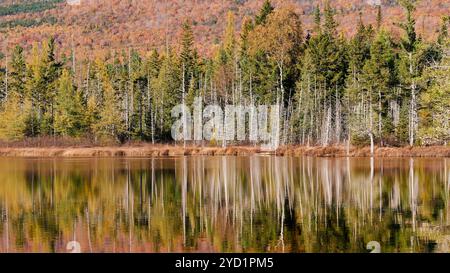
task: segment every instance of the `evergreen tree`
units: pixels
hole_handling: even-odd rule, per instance
[[[256,16],[255,21],[256,25],[266,24],[265,23],[269,14],[273,12],[274,8],[271,3],[270,0],[265,0],[265,1],[258,15]]]
[[[40,130],[41,134],[52,135],[54,134],[54,122],[55,106],[56,90],[57,80],[61,72],[62,64],[57,61],[55,55],[55,39],[52,37],[47,40],[43,45],[42,56],[41,63],[42,61],[41,67],[43,71],[42,78],[44,85],[44,89],[42,89],[42,100],[40,105],[42,109],[42,118],[40,126],[41,126]]]
[[[30,61],[27,65],[26,90],[27,94],[30,96],[31,102],[31,116],[34,118],[31,118],[27,129],[29,136],[36,136],[40,134],[41,128],[41,123],[43,119],[44,102],[43,93],[46,88],[46,84],[44,80],[44,71],[41,54],[37,44],[35,43],[33,46],[31,53]]]
[[[224,34],[222,43],[217,53],[215,58],[216,66],[216,73],[215,77],[218,83],[218,87],[220,91],[227,94],[221,94],[228,99],[234,99],[233,95],[235,91],[236,80],[237,58],[235,33],[235,29],[234,24],[235,24],[233,12],[229,12],[227,18],[226,28]],[[194,82],[190,82],[189,90],[191,94],[190,98],[195,94],[195,87]]]
[[[159,72],[158,77],[152,81],[151,88],[155,90],[153,102],[153,107],[155,110],[155,115],[157,131],[159,138],[165,140],[169,139],[172,122],[171,113],[171,109],[182,101],[182,94],[181,89],[182,81],[180,78],[181,75],[179,67],[180,67],[173,53],[169,50],[167,54],[163,56],[161,66]]]
[[[448,26],[450,22],[450,16],[445,16],[444,18],[443,16],[441,27],[439,31],[438,39],[437,40],[438,44],[443,45],[445,44],[448,37],[449,37],[448,30]]]
[[[382,11],[381,5],[377,5],[377,11],[376,24],[376,28],[378,32],[381,28],[383,22]]]
[[[324,9],[324,24],[323,28],[325,33],[326,34],[330,36],[335,36],[337,33],[337,23],[335,20],[334,16],[336,12],[331,6],[330,2],[328,1],[326,1]]]
[[[405,32],[405,36],[402,41],[402,46],[406,52],[412,52],[414,51],[416,46],[417,36],[415,29],[415,20],[413,16],[413,12],[414,12],[416,8],[415,6],[416,0],[401,0],[400,2],[406,12],[406,21],[401,23],[400,26]]]
[[[191,80],[196,80],[198,72],[197,61],[198,57],[194,45],[194,38],[192,29],[190,23],[184,22],[182,29],[181,45],[180,60],[180,68],[182,75],[182,90],[186,90],[184,91],[187,92]]]
[[[367,94],[369,111],[369,118],[368,127],[372,134],[377,135],[380,139],[380,143],[383,144],[383,139],[386,137],[390,137],[393,132],[392,118],[388,118],[389,110],[389,102],[395,99],[392,87],[396,85],[396,75],[395,58],[393,50],[393,46],[389,36],[383,31],[379,32],[370,49],[370,59],[368,59],[364,66],[362,78],[364,82],[364,89]]]
[[[426,44],[419,39],[417,39],[417,35],[415,29],[415,20],[413,16],[416,0],[404,0],[400,1],[406,12],[406,21],[400,24],[405,33],[405,34],[401,42],[402,49],[399,62],[399,73],[402,84],[409,94],[409,99],[408,106],[409,110],[407,118],[408,122],[408,126],[407,130],[408,134],[408,142],[410,146],[413,146],[415,142],[419,123],[419,118],[417,113],[418,107],[418,101],[417,99],[423,89],[423,85],[421,83],[421,78],[423,70],[438,54],[435,47]]]
[[[236,41],[235,34],[236,36],[235,29],[235,18],[233,12],[229,11],[227,15],[226,28],[225,27],[223,46],[227,56],[228,61],[229,60],[234,61],[236,56]]]
[[[301,93],[309,107],[309,113],[305,113],[309,121],[308,126],[311,131],[304,132],[310,138],[319,139],[323,145],[327,145],[332,140],[334,131],[334,140],[340,141],[342,130],[342,104],[343,92],[347,71],[347,45],[345,41],[342,37],[336,37],[336,29],[337,25],[334,19],[334,12],[329,2],[326,2],[324,11],[325,23],[321,31],[310,39],[306,45],[305,54],[302,64],[300,82],[297,83],[297,93]]]
[[[99,115],[99,107],[98,102],[95,96],[93,95],[87,99],[86,106],[86,110],[82,118],[82,124],[84,125],[85,129],[83,133],[87,136],[92,137],[90,136],[95,136],[97,123],[100,118]]]
[[[16,46],[13,51],[11,58],[10,68],[9,73],[9,77],[8,90],[10,93],[14,93],[18,96],[19,100],[23,102],[25,98],[25,88],[26,68],[26,64],[25,59],[23,53],[23,48],[19,46]]]
[[[370,49],[373,38],[373,29],[369,26],[365,26],[360,18],[356,35],[351,39],[348,50],[349,50],[349,75],[348,80],[354,81],[358,79],[354,79],[362,72],[363,65],[370,56]]]
[[[253,84],[252,80],[253,76],[252,65],[252,61],[251,55],[249,51],[249,36],[254,26],[253,21],[249,17],[245,17],[242,22],[240,34],[239,49],[238,58],[240,71],[241,75],[240,84],[239,84],[242,89],[242,93],[249,98],[252,97],[251,91],[252,91],[251,85]]]
[[[83,122],[83,110],[81,94],[77,91],[73,85],[72,78],[68,70],[64,69],[58,81],[57,86],[56,106],[55,121],[55,133],[65,136],[78,136],[82,135],[85,128]]]
[[[145,66],[146,73],[145,74],[150,78],[154,78],[158,76],[159,71],[161,64],[160,56],[157,50],[155,49],[153,50],[152,50],[148,58],[146,59]]]
[[[118,97],[112,85],[111,80],[106,67],[102,61],[96,60],[96,66],[99,80],[100,79],[102,95],[102,104],[99,113],[99,120],[94,125],[94,134],[100,139],[123,141],[126,128],[124,121],[121,114],[121,109]]]
[[[360,134],[366,126],[365,120],[363,118],[366,113],[361,113],[361,109],[363,109],[365,100],[363,99],[366,94],[363,91],[363,68],[366,62],[370,57],[370,50],[373,37],[373,31],[370,26],[365,26],[360,18],[356,35],[352,38],[348,47],[349,57],[349,73],[346,79],[345,85],[345,97],[344,101],[347,111],[347,127],[348,135],[347,140],[349,141],[355,138],[359,138],[366,139],[367,135],[361,136],[355,136],[355,133]]]
[[[144,72],[146,76],[147,91],[145,105],[144,110],[144,114],[145,126],[144,133],[148,139],[151,139],[153,143],[155,139],[155,134],[156,110],[154,106],[155,102],[156,93],[154,88],[153,88],[152,84],[157,78],[159,74],[161,63],[160,56],[157,50],[152,50],[149,56],[146,60],[144,65],[145,65]]]
[[[6,98],[6,93],[5,72],[3,69],[0,69],[0,106],[3,103]]]
[[[31,100],[32,114],[35,118],[31,120],[32,124],[30,124],[31,128],[27,130],[32,136],[40,134],[45,135],[50,135],[54,134],[54,120],[56,89],[56,84],[60,74],[61,64],[56,60],[54,50],[55,50],[54,39],[50,37],[42,46],[42,50],[39,50],[38,45],[34,44],[31,55],[31,60],[27,67],[25,89]],[[33,123],[36,119],[37,124]]]
[[[143,66],[143,62],[137,51],[133,50],[131,53],[130,64],[130,70],[131,92],[132,111],[130,124],[129,131],[129,137],[137,137],[142,140],[144,139],[145,111],[146,105],[145,103],[147,94],[147,77],[145,74],[145,70]]]
[[[319,5],[318,4],[314,10],[314,31],[316,34],[320,34],[321,30],[321,13]]]
[[[426,69],[424,78],[430,82],[430,86],[420,95],[420,109],[419,114],[421,122],[419,129],[419,136],[422,144],[428,145],[433,144],[448,144],[450,140],[450,123],[449,119],[450,115],[450,46],[450,40],[447,36],[447,39],[441,42],[444,49],[444,54],[442,60],[436,65]]]
[[[333,89],[337,86],[343,86],[346,74],[346,60],[345,54],[340,47],[336,39],[329,35],[325,34],[323,35],[315,36],[311,38],[306,49],[305,54],[309,54],[311,58],[310,68],[310,72],[315,75],[316,81],[324,87]]]

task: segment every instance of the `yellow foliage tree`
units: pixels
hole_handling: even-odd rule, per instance
[[[280,89],[284,93],[284,87],[283,82],[286,78],[287,74],[287,67],[289,67],[298,55],[303,38],[301,23],[299,16],[294,11],[292,8],[281,8],[276,10],[269,15],[266,23],[262,25],[258,25],[252,33],[249,40],[250,41],[249,48],[251,54],[256,54],[259,52],[263,52],[268,56],[271,61],[275,63],[278,69]]]
[[[0,139],[7,140],[18,140],[24,138],[24,132],[26,128],[26,124],[27,112],[31,108],[31,104],[27,100],[22,104],[17,94],[14,93],[9,96],[7,100],[4,104],[1,110],[0,115]]]

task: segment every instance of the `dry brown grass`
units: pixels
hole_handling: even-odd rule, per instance
[[[293,155],[298,156],[303,155],[307,156],[330,157],[343,157],[347,156],[354,157],[370,157],[370,147],[356,147],[354,146],[350,147],[347,154],[347,147],[342,145],[337,146],[316,147],[295,146],[278,148],[277,154],[284,155]],[[450,146],[428,146],[426,147],[375,147],[374,152],[374,157],[450,157]]]
[[[92,139],[88,138],[81,138],[61,137],[44,136],[40,137],[25,138],[21,140],[13,141],[4,141],[0,140],[0,148],[31,148],[42,147],[46,148],[51,147],[86,147],[103,146],[108,143],[100,143],[96,142]]]
[[[258,154],[272,154],[282,156],[305,156],[328,157],[370,157],[370,147],[350,147],[348,154],[345,146],[312,147],[300,146],[287,146],[281,147],[274,152],[267,152],[256,146],[229,146],[225,148],[221,147],[214,147],[190,145],[185,148],[181,145],[157,144],[153,145],[140,143],[136,145],[79,147],[75,146],[24,147],[0,147],[0,156],[17,157],[145,157],[168,156],[199,155],[204,155],[213,156],[217,155],[238,156]],[[399,148],[377,147],[375,150],[375,157],[450,157],[450,147],[438,146],[431,146],[429,147],[403,147]]]

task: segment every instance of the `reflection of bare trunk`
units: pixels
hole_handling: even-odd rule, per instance
[[[424,188],[419,187],[413,159],[406,159],[406,171],[403,160],[385,160],[389,171],[383,174],[383,160],[372,158],[367,161],[350,158],[340,159],[253,156],[249,157],[183,157],[173,160],[155,158],[143,161],[146,168],[152,168],[152,172],[143,172],[133,160],[108,161],[100,164],[92,164],[86,176],[86,196],[89,206],[82,206],[82,215],[75,214],[67,231],[55,235],[57,239],[85,239],[86,252],[99,250],[112,251],[152,251],[168,251],[187,250],[182,244],[193,245],[192,251],[209,251],[221,247],[238,252],[252,247],[258,251],[299,251],[299,241],[304,252],[333,250],[335,246],[320,246],[321,235],[336,237],[328,231],[347,225],[349,242],[348,247],[355,248],[362,237],[378,233],[371,223],[383,220],[379,227],[386,231],[385,224],[390,223],[401,226],[400,235],[408,235],[406,243],[398,250],[403,251],[410,246],[408,230],[403,229],[404,224],[419,233],[422,213],[418,197],[428,211],[431,199],[442,196],[444,206],[431,223],[431,227],[448,224],[448,217],[450,182],[448,174],[450,160],[444,159],[435,162],[435,170],[430,173],[436,182]],[[32,241],[17,246],[15,241],[22,230],[17,208],[32,210],[32,202],[21,208],[21,199],[14,203],[3,187],[2,195],[1,250],[11,252],[33,249],[44,249]],[[59,214],[45,214],[50,205],[51,165],[46,164],[39,174],[32,168],[32,175],[11,182],[30,183],[25,192],[31,194],[28,200],[32,200],[34,191],[33,178],[42,183],[42,202],[38,203],[36,195],[36,205],[42,207],[42,213],[36,208],[35,215],[44,219],[62,219]],[[58,171],[55,181],[55,191],[54,208],[67,204],[59,198],[61,177]],[[102,237],[111,238],[111,242],[104,246],[98,244]],[[105,189],[92,199],[92,194],[100,185]],[[134,220],[134,200],[138,205],[136,213],[139,218]],[[266,249],[257,243],[262,239],[268,244]],[[172,199],[178,195],[178,206],[174,206]],[[73,172],[68,167],[63,175]],[[419,240],[413,238],[413,243],[418,246]],[[134,188],[138,195],[134,199]],[[92,223],[93,233],[89,232]],[[428,190],[422,194],[421,189]],[[159,244],[152,245],[153,240]]]
[[[151,188],[150,198],[151,196],[150,202],[150,204],[153,199],[153,197],[155,193],[155,171],[154,160],[155,160],[152,156],[151,163],[151,185],[150,190]]]
[[[415,179],[414,174],[414,159],[410,157],[409,164],[409,186],[410,200],[410,204],[412,216],[412,224],[413,232],[415,232],[416,228],[416,199],[417,195]]]
[[[71,240],[76,241],[77,240],[76,233],[76,226],[77,222],[76,224],[76,218],[73,224],[73,233],[72,237],[73,239]]]
[[[380,158],[380,168],[379,183],[379,222],[383,221],[382,220],[382,194],[383,190],[382,187],[383,169],[383,160],[384,159]]]
[[[127,171],[127,184],[126,189],[127,195],[126,199],[127,203],[127,210],[129,226],[129,231],[128,229],[129,237],[128,239],[129,249],[130,254],[132,250],[132,221],[133,223],[132,216],[133,212],[132,210],[133,200],[132,196],[130,199],[131,189],[131,172],[129,164],[131,163],[127,162],[127,167],[126,165]],[[130,202],[131,204],[131,210],[130,207]]]
[[[129,226],[129,251],[131,254],[132,250],[132,238],[134,223],[134,195],[132,191],[131,202],[131,210]]]
[[[228,216],[228,172],[227,163],[227,159],[226,157],[222,157],[222,164],[223,180],[224,190],[225,208],[226,213]]]
[[[448,175],[447,162],[447,158],[444,158],[444,180],[446,192],[446,200],[447,206],[445,207],[449,208],[450,206],[450,197],[449,199],[450,193],[450,176]],[[446,224],[449,225],[450,215],[450,210],[447,210],[446,220]]]
[[[54,185],[56,177],[56,171],[55,160],[53,160],[52,163],[52,167],[51,184],[51,188],[50,203],[51,207],[53,207],[54,193]]]
[[[331,168],[329,165],[330,162],[327,160],[326,159],[324,163],[325,167],[321,169],[325,172],[324,173],[323,185],[325,193],[325,199],[326,205],[331,206],[332,204],[332,200],[331,181],[329,171]]]
[[[281,227],[280,230],[279,242],[281,245],[283,254],[285,251],[284,234],[284,222],[285,214],[284,207],[283,205],[282,212],[280,220],[281,224],[280,222]]]
[[[335,195],[334,193],[335,204],[336,212],[335,210],[336,216],[336,222],[338,226],[339,224],[339,220],[341,204],[341,188],[342,180],[341,182],[342,175],[341,168],[341,164],[342,163],[338,162],[337,167],[334,168],[334,178],[336,182],[335,185]]]
[[[254,179],[254,174],[253,176],[254,170],[253,163],[254,159],[252,157],[249,161],[250,165],[250,233],[252,236],[253,232],[253,220],[254,202],[255,198]]]
[[[32,201],[31,199],[32,205],[32,212],[34,215],[35,211],[35,206],[34,189],[34,173],[35,173],[34,169],[34,165],[32,165],[32,173],[33,175],[31,177],[31,197]]]
[[[9,253],[9,219],[8,208],[8,204],[6,200],[5,202],[5,235],[6,253]]]
[[[408,183],[409,189],[410,207],[412,216],[412,230],[414,234],[416,231],[416,199],[417,193],[415,189],[414,165],[414,159],[410,157],[409,164],[409,179]],[[414,252],[414,236],[411,236],[410,240],[411,248],[411,252]]]
[[[89,249],[92,254],[92,248],[90,232],[90,222],[89,207],[87,207],[86,210],[86,219],[87,233]]]
[[[187,199],[186,201],[187,195],[187,170],[188,172],[187,165],[187,158],[185,155],[183,158],[182,173],[183,177],[182,184],[182,213],[183,233],[183,245],[186,246],[186,205]]]
[[[370,159],[370,221],[372,225],[372,219],[373,219],[372,215],[373,211],[373,189],[374,171],[374,158],[373,155]]]

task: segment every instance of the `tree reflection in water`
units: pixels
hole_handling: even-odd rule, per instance
[[[450,239],[449,211],[450,163],[449,159],[386,159],[253,156],[249,157],[192,157],[137,159],[0,159],[0,252],[66,252],[66,243],[74,240],[80,242],[82,252],[328,252],[365,252],[368,241],[380,241],[382,252],[409,252],[448,251]]]

